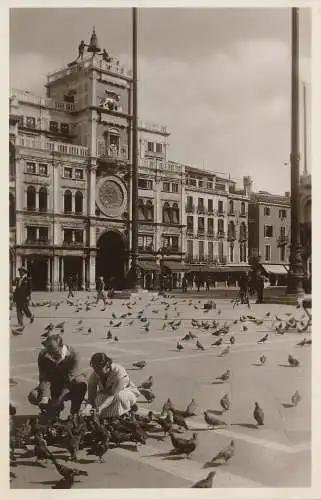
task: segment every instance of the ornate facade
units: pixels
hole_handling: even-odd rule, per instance
[[[76,60],[60,70],[47,75],[46,97],[40,97],[25,91],[12,90],[10,100],[10,272],[12,280],[21,264],[27,266],[31,273],[35,290],[61,290],[68,276],[72,276],[78,288],[94,289],[97,275],[116,277],[118,285],[122,286],[130,265],[131,233],[131,126],[132,117],[131,100],[132,81],[131,74],[120,66],[119,62],[96,50],[85,53],[83,49]],[[168,160],[168,133],[166,127],[139,122],[139,261],[142,269],[155,269],[161,259],[176,263],[186,262],[205,264],[225,263],[236,264],[247,261],[247,211],[250,191],[245,177],[243,189],[237,189],[233,180]]]

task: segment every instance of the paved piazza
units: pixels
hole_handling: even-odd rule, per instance
[[[163,298],[144,293],[130,299],[116,299],[104,310],[101,302],[86,309],[85,302],[93,302],[95,294],[78,294],[73,305],[66,303],[66,294],[35,294],[33,295],[35,319],[34,325],[27,324],[22,336],[11,336],[11,376],[17,384],[11,387],[11,402],[16,405],[18,414],[36,414],[26,399],[29,390],[37,384],[37,357],[40,347],[40,336],[48,322],[58,323],[65,320],[63,339],[80,353],[81,369],[89,372],[89,359],[94,352],[104,351],[127,368],[131,377],[138,384],[153,374],[156,399],[149,405],[142,396],[139,411],[153,410],[158,413],[169,396],[177,409],[184,409],[193,397],[197,405],[197,415],[187,420],[190,430],[184,432],[188,435],[197,430],[200,444],[189,459],[174,459],[167,454],[172,448],[169,437],[162,441],[151,438],[135,452],[128,445],[108,451],[102,464],[96,463],[81,453],[78,468],[85,468],[89,474],[74,485],[74,488],[162,488],[187,488],[210,471],[202,466],[233,438],[235,442],[235,455],[229,463],[217,468],[213,487],[310,487],[310,468],[311,347],[295,345],[304,337],[310,338],[311,330],[299,334],[295,329],[286,331],[284,335],[277,334],[274,328],[275,316],[287,319],[286,313],[293,313],[296,319],[304,314],[302,309],[281,305],[252,305],[251,310],[239,305],[233,309],[229,300],[216,300],[217,308],[204,313],[203,305],[206,299],[177,297]],[[17,467],[12,469],[17,477],[11,483],[11,488],[51,488],[57,480],[57,474],[52,464],[36,467],[34,458],[17,457]],[[221,417],[229,424],[223,429],[209,430],[203,419],[204,409],[220,410],[220,399],[226,392],[230,395],[231,409]],[[218,338],[211,335],[213,328],[192,328],[191,319],[230,324],[230,332],[223,337],[223,347],[210,346]],[[197,350],[194,339],[184,343],[184,350],[178,353],[175,343],[189,331],[197,335],[205,350]],[[265,426],[254,428],[253,409],[256,400],[265,411]],[[212,384],[213,380],[227,369],[231,370],[231,379],[225,384]],[[226,356],[217,357],[232,334],[236,341]],[[259,326],[252,321],[240,322],[241,314],[250,314],[265,321]],[[289,407],[291,397],[297,389],[303,398],[296,407]],[[290,353],[300,361],[300,367],[290,369],[287,359]],[[133,369],[132,362],[145,359],[148,365],[142,370]],[[149,324],[149,332],[136,314],[143,310]],[[105,340],[108,329],[119,338],[118,342]],[[174,319],[181,320],[180,326],[174,331],[168,322]],[[255,366],[262,353],[268,358],[264,366]],[[16,314],[14,308],[11,312],[11,326],[16,326]],[[267,332],[270,336],[265,344],[256,343]],[[129,312],[133,314],[123,319],[119,316]],[[112,326],[122,321],[119,327]]]

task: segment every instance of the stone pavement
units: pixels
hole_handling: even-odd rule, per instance
[[[115,300],[103,310],[102,303],[86,311],[84,307],[77,313],[75,306],[66,304],[66,294],[54,295],[44,294],[42,300],[60,299],[63,303],[56,310],[53,304],[34,307],[36,319],[34,325],[27,325],[22,336],[11,336],[11,377],[18,383],[11,388],[11,401],[16,404],[19,415],[36,413],[26,400],[27,392],[37,384],[37,357],[40,347],[40,335],[47,323],[65,321],[64,340],[78,350],[81,357],[81,370],[89,371],[89,359],[93,353],[102,350],[126,367],[134,381],[139,383],[153,375],[156,400],[150,404],[142,400],[139,404],[140,411],[159,410],[169,396],[177,408],[184,409],[191,398],[195,399],[199,413],[188,420],[190,431],[197,430],[199,434],[199,445],[189,460],[174,460],[166,455],[172,447],[168,437],[164,442],[150,439],[137,452],[126,446],[107,452],[105,464],[94,463],[83,455],[77,467],[86,469],[90,474],[74,488],[185,488],[209,473],[202,465],[233,438],[236,445],[235,456],[228,465],[216,468],[217,473],[213,483],[217,487],[310,487],[310,468],[311,346],[297,347],[296,343],[304,337],[310,337],[310,330],[302,334],[290,329],[283,335],[276,335],[273,324],[276,315],[286,318],[285,313],[290,312],[298,319],[304,312],[292,306],[276,305],[252,305],[250,312],[246,306],[238,306],[233,311],[231,301],[217,299],[217,309],[204,312],[203,307],[205,299],[159,298],[143,293],[134,300]],[[11,488],[51,488],[57,479],[57,474],[51,465],[39,469],[32,458],[20,458],[14,471],[18,476],[12,483]],[[226,357],[218,357],[221,347],[210,346],[218,338],[211,335],[211,330],[192,328],[191,318],[198,320],[228,322],[231,331],[224,338],[224,345],[232,333],[237,340]],[[229,424],[223,429],[209,430],[202,417],[203,409],[220,410],[219,400],[227,392],[232,402],[231,410],[221,417]],[[176,341],[190,331],[198,335],[206,350],[198,351],[194,341],[185,342],[183,352],[176,351]],[[254,401],[258,401],[265,411],[265,425],[259,429],[253,428],[253,413]],[[247,331],[243,331],[241,322],[233,323],[240,315],[250,313],[265,320],[261,326],[247,320]],[[213,379],[228,368],[233,372],[230,381],[224,384],[212,384]],[[289,407],[289,401],[295,390],[299,390],[302,400],[296,408]],[[137,317],[137,312],[143,310],[150,324],[148,333]],[[301,360],[298,368],[288,368],[287,358],[289,353]],[[133,369],[132,362],[143,359],[147,360],[147,366],[142,370]],[[181,325],[174,332],[168,323],[172,319],[182,320]],[[268,359],[264,366],[255,366],[259,356],[264,353]],[[108,329],[119,338],[119,342],[105,340]],[[268,332],[270,336],[266,344],[257,344],[257,340]],[[85,298],[94,294],[79,294],[79,303],[84,304]],[[11,314],[12,326],[17,322],[14,309]],[[132,312],[132,316],[122,319],[117,319],[126,312]],[[271,317],[264,317],[267,310],[271,312]],[[112,325],[120,321],[121,325],[117,328]],[[131,310],[126,306],[131,301]]]

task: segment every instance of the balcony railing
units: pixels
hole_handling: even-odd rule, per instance
[[[50,244],[50,240],[48,239],[27,239],[25,242],[26,245],[35,246],[48,245]]]
[[[83,242],[73,241],[65,241],[64,239],[63,244],[64,246],[75,247],[83,247],[84,245],[84,243]]]
[[[223,216],[225,216],[225,212],[226,214],[225,210],[217,210],[217,215],[218,217]]]
[[[10,99],[16,99],[23,103],[27,103],[56,110],[60,111],[73,112],[77,109],[75,105],[76,104],[59,101],[55,101],[52,99],[46,97],[34,95],[34,94],[16,89],[12,89],[10,93]]]
[[[188,229],[187,227],[187,236],[194,236],[194,229]]]
[[[186,213],[194,213],[195,207],[194,205],[186,205],[185,210],[186,208]]]
[[[121,160],[123,161],[128,160],[128,148],[126,145],[116,146],[107,146],[103,143],[99,142],[97,144],[97,153],[100,158],[104,160],[110,160],[112,161],[117,160]]]
[[[277,243],[278,241],[278,246],[280,246],[287,245],[289,241],[289,240],[288,236],[283,235],[283,236],[278,237]]]
[[[24,135],[18,135],[16,140],[16,144],[21,147],[31,148],[32,149],[45,150],[49,151],[53,153],[58,153],[62,155],[66,155],[84,157],[88,157],[88,148],[82,146],[64,143],[54,141],[50,141],[43,138],[35,137],[31,137]]]
[[[206,211],[205,207],[197,207],[197,213],[200,214],[205,214],[206,212]]]
[[[225,232],[223,231],[218,231],[217,235],[218,239],[225,238]]]
[[[235,211],[233,210],[234,211],[229,211],[228,213],[228,217],[229,215],[231,217],[236,215]]]
[[[167,127],[161,124],[154,123],[143,120],[138,120],[138,128],[150,131],[156,132],[167,133]]]
[[[215,213],[214,209],[209,209],[208,208],[207,213],[209,216],[214,216]]]
[[[227,237],[228,241],[235,241],[236,237],[236,234],[234,233],[228,233]]]
[[[198,237],[202,237],[202,239],[205,235],[205,231],[201,229],[202,230],[198,230],[197,235]]]
[[[246,218],[248,214],[245,212],[239,212],[239,217],[243,217]]]
[[[247,241],[248,237],[248,233],[247,232],[245,233],[241,233],[239,237],[239,240],[240,242]]]
[[[212,239],[214,239],[215,235],[214,231],[209,231],[211,232],[207,232],[207,238]]]
[[[139,252],[142,253],[148,253],[150,254],[155,252],[154,247],[152,246],[139,246],[138,249]]]

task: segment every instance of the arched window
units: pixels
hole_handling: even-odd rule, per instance
[[[42,212],[46,212],[48,207],[47,206],[47,190],[45,187],[41,187],[39,191],[39,211]]]
[[[138,219],[141,220],[145,220],[145,208],[144,201],[141,199],[139,199],[138,202]]]
[[[36,192],[34,187],[32,186],[28,186],[27,191],[27,210],[35,210],[36,206]]]
[[[242,201],[241,204],[241,214],[244,215],[246,214],[245,207],[245,202]]]
[[[224,231],[224,220],[222,219],[218,219],[218,233],[223,233]]]
[[[148,200],[146,204],[146,212],[147,220],[153,220],[154,218],[154,209],[153,204],[151,200]]]
[[[172,223],[171,222],[171,210],[169,205],[166,201],[163,206],[163,223],[168,224]]]
[[[175,224],[179,224],[179,211],[178,204],[176,203],[174,203],[172,209],[172,223]]]
[[[64,213],[68,213],[72,212],[72,194],[70,190],[66,190],[64,194]]]
[[[232,214],[234,213],[234,202],[235,201],[231,200],[229,202],[229,213]]]
[[[240,225],[240,238],[241,240],[245,240],[246,238],[246,225],[243,221]]]
[[[246,262],[247,258],[246,251],[246,242],[242,242],[241,244],[240,242],[240,262]]]
[[[9,195],[9,227],[14,227],[16,224],[16,220],[15,203],[15,199],[13,194],[11,192]]]
[[[75,195],[75,213],[78,214],[82,214],[83,212],[83,194],[79,191],[77,191]]]
[[[228,226],[228,236],[232,238],[235,238],[235,225],[233,221],[229,221]]]

